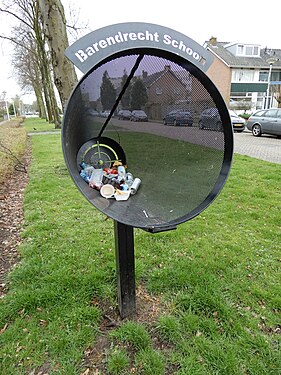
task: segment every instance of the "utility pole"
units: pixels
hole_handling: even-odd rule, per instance
[[[5,101],[5,105],[7,116],[7,120],[10,120],[9,110],[8,109],[8,103],[6,99],[6,91],[4,91],[2,92],[4,103]]]

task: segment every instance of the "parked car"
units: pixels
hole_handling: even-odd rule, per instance
[[[93,109],[89,108],[86,110],[86,115],[89,116],[99,116],[99,112]]]
[[[211,130],[222,131],[223,130],[221,118],[219,112],[217,108],[213,107],[214,108],[208,108],[202,111],[200,115],[199,122],[199,128],[202,129],[207,129]]]
[[[254,136],[258,137],[264,134],[268,134],[275,135],[281,137],[281,109],[268,109],[266,110],[260,110],[256,112],[250,116],[247,122],[247,129],[251,131]]]
[[[110,112],[109,110],[104,110],[106,111],[102,111],[100,114],[101,117],[103,117],[107,118],[109,116]]]
[[[142,110],[133,110],[131,116],[130,120],[133,121],[148,121],[148,117],[146,113]]]
[[[235,131],[239,132],[243,132],[245,128],[245,123],[246,123],[245,119],[242,118],[236,114],[233,110],[229,110],[229,112],[233,129]]]
[[[120,110],[118,113],[118,119],[121,120],[130,120],[132,115],[132,112],[129,110]]]
[[[192,126],[193,124],[193,117],[191,112],[186,110],[180,110],[182,109],[178,110],[174,110],[168,113],[163,119],[164,126],[165,125],[171,125],[178,126],[185,125]]]

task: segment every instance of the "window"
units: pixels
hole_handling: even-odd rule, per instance
[[[232,80],[233,82],[237,82],[241,81],[243,73],[242,74],[242,70],[234,69],[232,71]]]
[[[262,110],[262,111],[257,112],[253,115],[255,116],[262,117],[264,115],[265,111],[266,110]]]
[[[271,72],[271,81],[281,81],[281,72]]]
[[[265,117],[277,117],[277,109],[271,109],[267,111],[266,110]]]
[[[269,73],[268,71],[260,71],[259,74],[259,82],[266,82],[268,81],[268,77]]]
[[[246,45],[238,44],[237,47],[237,55],[244,56],[260,56],[260,48],[259,46],[251,45]]]
[[[246,69],[233,69],[232,74],[232,82],[253,82],[254,80],[254,74],[255,74],[254,70]]]
[[[252,55],[252,46],[246,46],[245,49],[245,55],[250,56],[248,55]]]
[[[243,55],[244,53],[244,45],[238,45],[237,48],[237,54],[239,55]]]
[[[241,97],[245,97],[247,95],[243,92],[234,92],[236,93],[232,92],[231,93],[231,97],[234,99],[241,99]]]
[[[162,95],[162,88],[156,87],[156,95]]]
[[[244,70],[243,75],[243,81],[250,82],[254,81],[254,71],[252,70]]]

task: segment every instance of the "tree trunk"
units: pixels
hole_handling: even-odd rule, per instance
[[[70,61],[65,57],[64,52],[69,44],[66,29],[66,21],[63,7],[60,0],[39,0],[39,4],[42,15],[44,27],[44,32],[47,37],[47,39],[51,53],[52,67],[53,65],[54,82],[58,91],[63,109],[64,109],[72,91],[76,84],[77,78],[74,67]]]
[[[39,18],[40,10],[36,6],[36,12],[38,16],[38,20],[34,22],[34,31],[36,36],[38,56],[38,61],[40,68],[42,79],[42,83],[48,118],[48,122],[55,122],[55,128],[60,128],[61,124],[57,103],[54,91],[52,79],[51,74],[51,70],[50,61],[48,57],[47,52],[45,48],[45,38]]]
[[[33,87],[35,94],[36,97],[39,114],[39,117],[43,119],[46,119],[46,111],[41,89],[39,86],[38,82],[33,82]]]

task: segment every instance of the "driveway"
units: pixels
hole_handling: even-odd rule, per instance
[[[254,137],[250,131],[246,130],[241,133],[234,133],[234,152],[240,154],[264,160],[270,162],[281,164],[281,139],[273,136],[267,135],[263,135],[260,137]]]

